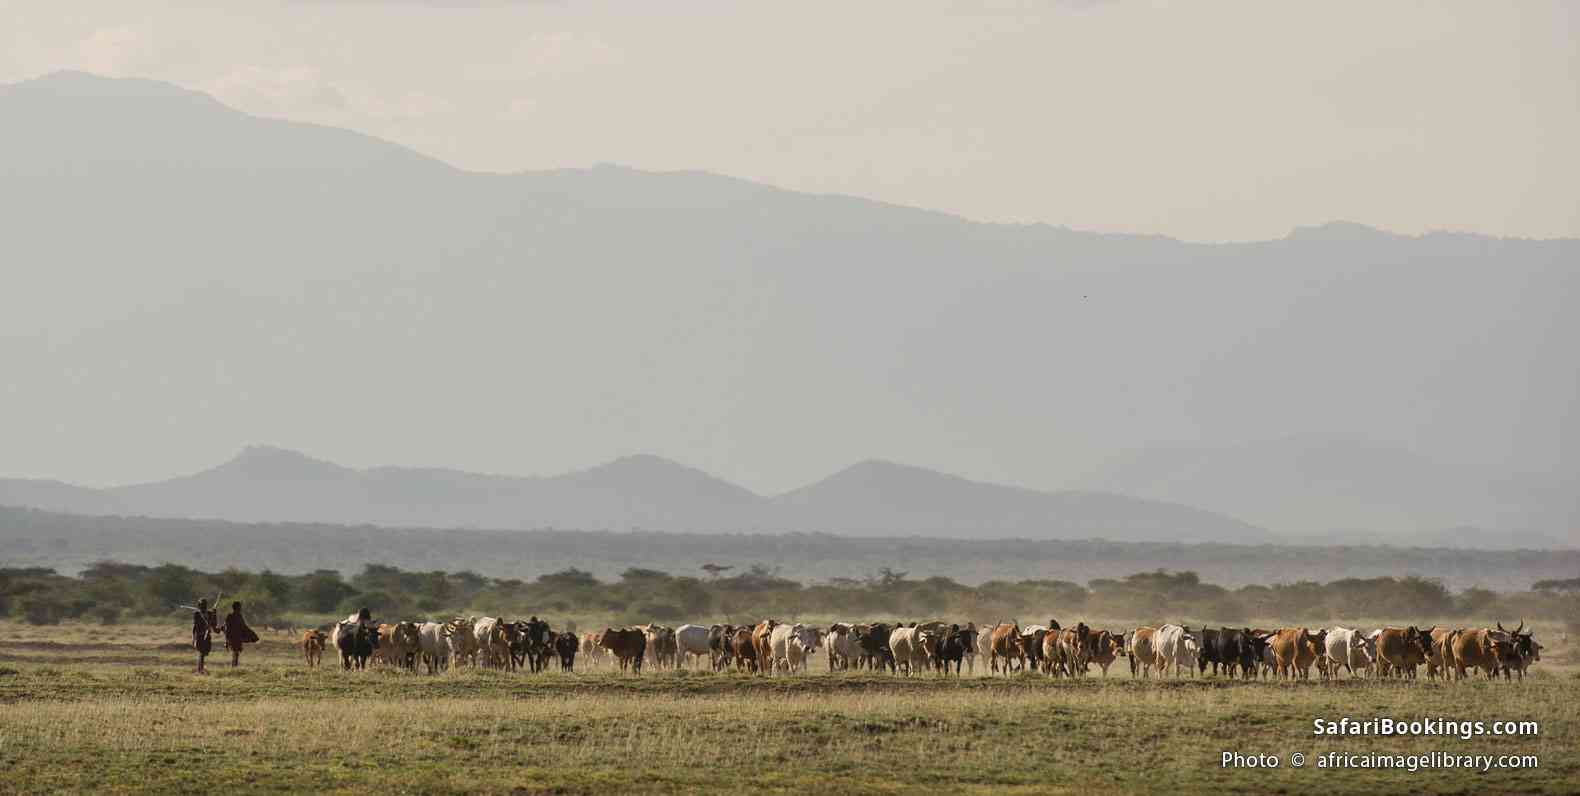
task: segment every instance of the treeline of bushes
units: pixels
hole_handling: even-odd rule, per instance
[[[1228,588],[1204,582],[1193,572],[1152,571],[1080,584],[1059,580],[992,581],[969,587],[942,576],[919,579],[885,568],[865,578],[838,578],[814,585],[801,584],[762,564],[743,569],[707,566],[696,576],[632,567],[611,583],[574,568],[528,580],[488,578],[471,572],[411,571],[374,563],[348,579],[332,569],[297,575],[237,570],[203,572],[179,565],[144,566],[101,561],[73,577],[42,568],[0,569],[0,615],[35,624],[55,624],[69,619],[113,624],[130,619],[173,619],[202,597],[244,601],[250,620],[265,625],[324,619],[368,607],[377,618],[407,618],[473,615],[591,617],[619,623],[704,621],[835,616],[902,620],[941,616],[974,621],[1044,622],[1048,617],[1110,617],[1233,624],[1263,618],[1319,623],[1354,618],[1413,618],[1496,617],[1580,621],[1580,579],[1540,582],[1531,591],[1498,593],[1477,588],[1452,593],[1436,580],[1416,577],[1351,579]]]

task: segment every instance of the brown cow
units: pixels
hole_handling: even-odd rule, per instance
[[[1049,635],[1058,634],[1058,657],[1055,663],[1063,669],[1063,674],[1073,677],[1086,672],[1091,634],[1090,628],[1083,622],[1079,622],[1074,628],[1055,631],[1050,630]],[[1047,666],[1051,672],[1055,664],[1051,663]]]
[[[1512,639],[1507,631],[1484,628],[1475,628],[1461,631],[1455,634],[1452,641],[1456,680],[1464,680],[1467,670],[1481,669],[1490,679],[1496,677],[1505,656],[1513,651]]]
[[[1152,667],[1157,665],[1157,655],[1155,647],[1155,640],[1156,628],[1145,626],[1135,629],[1131,635],[1131,642],[1127,648],[1132,676],[1149,677]]]
[[[752,641],[756,655],[755,659],[758,665],[757,671],[766,674],[772,674],[772,666],[773,656],[771,638],[773,629],[779,624],[776,620],[771,619],[760,623],[753,628],[752,635]]]
[[[612,629],[608,627],[598,635],[598,642],[601,647],[609,650],[614,657],[618,659],[622,672],[629,668],[633,673],[640,674],[643,659],[646,649],[646,637],[642,630],[633,628]]]
[[[1427,662],[1432,653],[1432,637],[1415,626],[1404,628],[1387,627],[1374,632],[1376,647],[1376,662],[1379,677],[1395,672],[1409,679],[1415,679],[1417,667]]]
[[[1010,662],[1023,660],[1023,654],[1021,648],[1021,633],[1017,623],[1001,623],[991,628],[990,669],[994,674],[1000,671],[999,659],[1004,661],[1002,670],[1005,675],[1010,674]]]
[[[1297,675],[1303,680],[1309,679],[1310,669],[1324,652],[1326,633],[1325,629],[1313,632],[1303,626],[1296,628],[1281,628],[1276,631],[1270,642],[1273,652],[1277,671],[1280,676],[1292,679]]]
[[[1123,652],[1123,637],[1106,630],[1091,632],[1088,637],[1087,661],[1096,664],[1101,670],[1105,678],[1109,667]],[[1083,675],[1086,668],[1083,666]]]
[[[324,631],[313,629],[304,631],[300,643],[303,649],[305,659],[308,666],[317,666],[321,663],[321,659],[329,636]]]
[[[374,656],[384,662],[414,672],[416,657],[420,653],[419,626],[414,622],[407,621],[390,625],[380,624],[380,645]]]
[[[1453,637],[1463,629],[1455,629],[1439,626],[1435,626],[1424,631],[1429,635],[1431,642],[1431,654],[1425,657],[1428,679],[1436,679],[1440,676],[1446,681],[1449,677],[1450,672],[1455,667],[1452,649]]]
[[[736,630],[730,641],[732,654],[738,671],[756,672],[758,668],[756,647],[753,637],[753,629],[748,627],[741,627]]]

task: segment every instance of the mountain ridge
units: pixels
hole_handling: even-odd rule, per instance
[[[1060,234],[1158,241],[1187,245],[1222,245],[1268,243],[1298,239],[1339,240],[1364,239],[1420,239],[1435,236],[1455,236],[1491,240],[1530,241],[1572,241],[1580,238],[1562,236],[1543,238],[1493,236],[1469,231],[1434,230],[1417,234],[1403,233],[1343,218],[1292,227],[1283,237],[1219,241],[1198,241],[1156,233],[1134,232],[1108,232],[1075,228],[1043,221],[1021,222],[982,220],[918,206],[879,200],[851,194],[798,191],[721,173],[698,169],[647,170],[605,160],[583,167],[504,171],[466,169],[385,138],[346,128],[254,114],[233,108],[209,93],[165,81],[139,77],[112,77],[81,70],[62,69],[24,80],[0,84],[0,97],[33,93],[78,99],[171,99],[200,100],[204,106],[248,119],[353,136],[439,164],[458,174],[497,177],[551,178],[602,172],[661,177],[704,178],[752,192],[770,192],[802,197],[856,201],[874,206],[939,216],[974,225],[1045,230]]]
[[[1230,517],[1181,505],[1096,492],[1047,492],[980,482],[915,466],[866,459],[805,487],[780,495],[762,496],[706,472],[654,454],[627,455],[598,466],[551,476],[512,477],[427,468],[389,467],[349,468],[293,450],[253,444],[215,467],[174,479],[95,490],[73,486],[40,506],[18,479],[0,480],[0,503],[58,510],[72,498],[82,501],[76,513],[99,514],[108,506],[126,514],[240,522],[323,522],[413,527],[634,529],[711,532],[760,531],[970,538],[1108,538],[1128,540],[1247,543],[1274,541],[1270,533]]]
[[[1340,429],[1405,445],[1443,479],[1403,478],[1361,449],[1325,469],[1367,471],[1371,481],[1329,479],[1320,522],[1291,522],[1233,491],[1232,472],[1262,473],[1283,454],[1218,469],[1232,476],[1104,491],[1216,511],[1268,529],[1360,528],[1386,533],[1460,527],[1572,537],[1580,509],[1563,485],[1580,477],[1573,343],[1580,335],[1580,246],[1573,238],[1536,241],[1455,233],[1401,235],[1343,221],[1298,228],[1280,239],[1217,244],[1035,224],[990,223],[857,197],[797,192],[700,171],[648,172],[612,166],[504,174],[465,171],[362,133],[249,115],[178,89],[73,74],[0,91],[0,212],[14,222],[0,241],[0,261],[26,264],[29,290],[0,293],[0,355],[11,372],[4,432],[14,468],[99,483],[205,456],[210,439],[311,439],[341,450],[387,450],[392,432],[417,460],[453,457],[458,440],[499,440],[468,453],[483,469],[530,471],[590,451],[673,450],[713,472],[735,467],[779,488],[872,451],[1041,486],[1071,485],[1107,459],[1159,439],[1263,440],[1301,429]],[[564,497],[542,522],[670,526],[688,516],[656,493],[433,470],[385,470],[356,476],[358,490],[320,494],[337,519],[498,525],[484,509],[448,517],[446,505],[540,502],[544,488]],[[225,512],[225,495],[186,497],[147,485],[137,497],[172,511]],[[262,517],[292,499],[284,483],[235,497]],[[1442,464],[1469,461],[1519,482],[1489,491]],[[855,490],[848,506],[873,524],[895,523],[893,508]],[[1301,467],[1284,466],[1277,487],[1286,496],[1309,487]],[[789,504],[796,526],[847,520]],[[71,501],[72,489],[32,483],[32,500]],[[716,502],[752,504],[752,498],[722,487]],[[753,523],[721,509],[721,527]],[[969,483],[934,482],[972,497]]]

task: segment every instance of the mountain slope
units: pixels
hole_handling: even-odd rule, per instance
[[[680,532],[796,531],[875,536],[925,536],[970,539],[1105,539],[1129,541],[1259,543],[1274,540],[1267,532],[1228,517],[1178,505],[1098,493],[1046,493],[971,481],[918,468],[879,462],[864,462],[805,488],[769,499],[695,469],[652,455],[628,456],[591,469],[545,478],[514,478],[447,470],[381,467],[359,471],[278,448],[252,445],[224,464],[190,476],[100,491],[69,487],[71,500],[58,500],[46,491],[0,491],[16,505],[93,514],[107,513],[252,522],[300,522],[422,527],[518,529],[661,530]]]
[[[1450,483],[1381,497],[1393,516],[1567,537],[1580,521],[1571,483],[1580,482],[1580,370],[1573,367],[1580,333],[1580,241],[1507,240],[1447,233],[1403,237],[1344,222],[1298,229],[1284,239],[1213,245],[1031,225],[989,224],[847,197],[806,195],[698,172],[647,173],[610,166],[508,175],[468,173],[366,135],[243,115],[204,96],[162,84],[63,74],[0,89],[0,257],[28,289],[0,291],[0,360],[7,364],[4,470],[113,481],[130,472],[168,472],[251,438],[455,461],[497,472],[535,472],[583,455],[609,459],[634,447],[677,452],[708,471],[746,472],[775,491],[879,450],[891,458],[1051,488],[1075,483],[1114,453],[1172,439],[1271,441],[1301,432],[1344,433],[1409,450],[1444,473],[1470,461],[1520,482],[1506,491],[1447,506]],[[1329,489],[1308,502],[1330,527],[1373,529],[1377,500],[1358,504]],[[398,472],[372,488],[384,517],[437,516],[451,498],[402,499]],[[506,504],[533,501],[534,483],[470,483]],[[573,501],[546,513],[554,521],[600,516]],[[666,505],[632,511],[668,523]],[[478,509],[468,521],[494,523],[500,515]],[[84,463],[83,439],[104,453]],[[1515,528],[1503,516],[1540,518]],[[258,511],[290,511],[265,499]]]

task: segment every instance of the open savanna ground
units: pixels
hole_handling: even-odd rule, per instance
[[[347,673],[330,666],[308,670],[282,633],[249,650],[239,670],[221,664],[210,677],[194,676],[181,627],[67,625],[50,628],[0,624],[0,789],[8,792],[107,791],[594,792],[733,790],[820,792],[901,792],[947,788],[961,792],[1046,793],[1104,788],[1116,792],[1575,792],[1580,781],[1580,680],[1561,630],[1548,633],[1548,653],[1525,682],[1231,682],[1221,678],[1132,680],[1126,670],[1075,681],[1036,676],[943,678],[824,672],[773,678],[691,671],[646,672],[638,678],[602,669],[538,675],[456,670],[434,677],[377,670]],[[1539,720],[1539,735],[1515,737],[1314,737],[1312,720],[1347,718]],[[1314,761],[1323,753],[1536,755],[1540,767],[1480,772],[1323,770]],[[1275,770],[1220,768],[1221,752],[1278,754],[1284,764]],[[1305,769],[1288,766],[1295,751],[1309,756]]]

